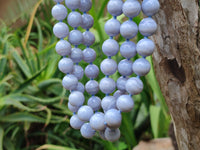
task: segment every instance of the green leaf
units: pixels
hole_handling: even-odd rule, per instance
[[[38,33],[38,51],[41,51],[42,50],[43,38],[41,27],[41,26],[37,18],[35,18],[35,22],[37,27]]]
[[[3,150],[3,143],[4,131],[2,127],[0,125],[0,150]]]
[[[60,146],[48,144],[44,144],[46,145],[43,145],[36,149],[37,150],[42,150],[46,149],[51,150],[77,150],[72,148]]]
[[[156,106],[151,105],[150,108],[150,118],[152,130],[154,137],[154,138],[158,138],[159,137],[159,133],[160,129],[159,128],[159,124],[160,116],[161,108]]]

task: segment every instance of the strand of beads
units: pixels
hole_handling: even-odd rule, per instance
[[[100,83],[100,88],[102,92],[106,94],[106,95],[102,100],[101,105],[105,114],[104,120],[105,119],[106,126],[105,130],[104,130],[100,132],[100,136],[104,139],[111,141],[115,141],[119,139],[120,135],[120,133],[119,126],[120,128],[122,118],[121,113],[116,107],[116,99],[114,96],[110,96],[110,94],[114,92],[116,88],[116,84],[114,80],[108,77],[113,74],[117,71],[117,64],[111,57],[116,55],[118,53],[119,49],[119,45],[116,40],[113,39],[113,37],[118,35],[120,33],[120,29],[121,23],[117,20],[117,16],[121,15],[122,13],[123,0],[110,0],[108,3],[107,8],[108,12],[113,16],[113,18],[107,21],[105,25],[105,31],[110,37],[111,38],[105,41],[104,42],[102,46],[102,50],[105,55],[109,57],[108,58],[103,60],[100,67],[102,72],[107,76],[101,80]]]

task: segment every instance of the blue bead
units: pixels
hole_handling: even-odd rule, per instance
[[[58,66],[59,70],[64,73],[67,74],[67,73],[71,73],[73,70],[73,61],[69,58],[63,58],[59,61]]]
[[[151,18],[145,18],[140,22],[139,27],[139,29],[140,33],[144,36],[150,36],[154,34],[156,32],[157,28],[157,23]]]
[[[85,121],[89,121],[91,117],[94,113],[92,108],[90,106],[84,105],[85,106],[81,106],[79,109],[77,114],[80,120]]]
[[[56,37],[60,38],[64,38],[68,36],[69,34],[69,29],[67,25],[68,24],[66,24],[62,22],[59,22],[55,24],[53,28],[53,32]]]
[[[92,64],[88,65],[85,69],[85,73],[88,78],[93,78],[93,79],[97,77],[99,73],[99,69],[96,65]]]
[[[138,16],[141,10],[141,6],[139,2],[136,0],[128,0],[123,4],[123,8],[122,8],[124,15],[126,15],[128,17],[132,18]]]
[[[118,90],[120,90],[122,92],[126,92],[126,87],[125,86],[128,79],[128,78],[121,77],[117,79],[117,86]]]
[[[83,94],[84,93],[82,93],[79,91],[72,91],[74,92],[70,92],[72,93],[70,94],[68,99],[70,104],[73,106],[80,107],[82,104],[83,106],[84,100],[85,102],[85,98]]]
[[[69,74],[67,75],[63,78],[62,83],[63,87],[68,90],[72,90],[76,89],[76,88],[78,84],[78,79],[73,75]]]
[[[88,139],[93,137],[95,134],[95,130],[91,128],[90,124],[88,123],[84,123],[82,126],[80,131],[82,136],[85,138],[89,138]]]
[[[126,21],[122,24],[120,28],[120,32],[123,37],[127,39],[131,39],[137,35],[138,31],[138,27],[136,23],[132,21],[128,20],[129,21]]]
[[[78,12],[75,11],[71,12],[68,16],[67,20],[69,25],[72,27],[77,28],[79,26],[81,26],[82,22],[82,15]]]
[[[80,6],[80,0],[65,0],[65,3],[68,8],[74,10],[79,8]]]
[[[72,74],[77,77],[78,80],[82,79],[83,75],[84,75],[84,71],[82,67],[78,65],[74,65],[73,67],[73,71]]]
[[[122,112],[129,112],[133,109],[134,105],[133,99],[128,95],[124,95],[120,96],[117,100],[116,105],[118,109]]]
[[[85,50],[84,48],[83,55],[83,60],[88,63],[89,63],[93,62],[96,58],[96,52],[91,48],[86,48]]]
[[[113,94],[115,95],[113,95],[116,99],[122,95],[126,94],[125,93],[119,90],[118,90]]]
[[[104,59],[101,63],[100,67],[102,72],[106,75],[111,75],[115,73],[117,69],[117,63],[112,59]]]
[[[110,78],[104,78],[100,81],[99,86],[101,91],[106,94],[110,94],[110,93],[114,92],[115,88],[116,88],[116,84],[114,80]]]
[[[83,41],[83,37],[82,33],[78,30],[72,30],[69,34],[69,38],[68,38],[70,43],[74,45],[80,45]]]
[[[132,68],[132,61],[131,60],[123,59],[125,60],[121,60],[118,65],[118,69],[119,73],[123,76],[128,76],[132,74],[133,73]]]
[[[77,48],[73,48],[71,52],[71,56],[70,56],[74,63],[79,63],[83,58],[83,53],[81,49]]]
[[[82,12],[87,12],[91,9],[92,5],[92,1],[90,0],[80,0],[80,6],[79,10]]]
[[[128,79],[126,83],[126,89],[128,93],[132,95],[136,95],[142,92],[143,88],[143,83],[140,79],[136,77],[131,77],[133,78]]]
[[[113,56],[117,54],[119,50],[119,45],[117,41],[113,39],[109,39],[105,41],[104,42],[102,46],[102,50],[105,55],[109,56]]]
[[[105,117],[105,122],[106,122],[108,127],[114,129],[120,127],[122,118],[121,113],[120,114],[119,110],[115,109],[111,109],[107,111],[106,110]]]
[[[93,129],[97,131],[101,131],[105,129],[106,127],[104,123],[105,121],[104,117],[104,113],[100,112],[98,112],[94,114],[90,119],[90,125]]]
[[[141,39],[137,44],[136,49],[138,54],[142,56],[148,56],[152,55],[153,52],[155,48],[155,45],[153,41],[149,39]]]
[[[68,109],[72,112],[77,112],[79,108],[79,105],[78,107],[76,106],[71,105],[68,101]]]
[[[93,33],[89,31],[85,31],[83,34],[83,44],[86,46],[91,46],[95,41],[95,37]]]
[[[57,20],[64,20],[67,16],[67,10],[65,6],[61,4],[58,4],[53,7],[51,13],[52,11],[52,16]]]
[[[83,14],[82,17],[82,22],[81,27],[85,29],[88,29],[92,27],[94,23],[94,20],[92,16],[88,14]]]
[[[140,58],[136,60],[135,61],[132,66],[133,71],[136,75],[140,76],[144,76],[149,73],[150,69],[151,69],[151,65],[150,64],[147,60],[143,58]]]
[[[97,81],[93,80],[91,80],[87,82],[85,86],[86,91],[90,94],[92,95],[96,95],[94,94],[98,93],[99,89],[99,85]]]
[[[120,132],[119,128],[115,129],[106,128],[104,135],[105,135],[106,140],[113,142],[118,140],[120,137]]]
[[[157,0],[143,0],[142,5],[142,9],[143,13],[147,16],[151,16],[155,15],[158,11],[160,7],[159,1]]]
[[[122,56],[128,59],[132,58],[133,57],[137,54],[136,50],[136,46],[134,42],[130,41],[126,41],[121,45],[120,50],[120,52]]]
[[[87,105],[91,107],[94,111],[98,111],[101,107],[101,99],[100,98],[96,96],[92,96],[91,99],[90,97],[87,103]]]
[[[57,53],[62,56],[69,56],[71,53],[71,45],[68,41],[64,40],[60,40],[56,45],[56,47],[55,48]]]
[[[113,16],[118,16],[122,14],[122,10],[123,2],[122,0],[110,0],[107,5],[107,9],[109,13]]]
[[[116,107],[116,98],[113,96],[107,96],[103,98],[101,102],[101,106],[104,112],[105,112],[111,109],[115,109]]]
[[[70,124],[72,128],[76,129],[80,129],[84,123],[84,122],[79,119],[77,115],[73,115],[70,119]]]
[[[79,91],[83,93],[84,93],[85,87],[84,89],[84,85],[80,82],[78,82],[78,84],[75,90],[78,91]]]
[[[104,26],[105,30],[105,32],[110,36],[115,36],[119,34],[120,32],[120,25],[121,25],[119,21],[115,19],[111,18],[113,19],[108,20],[105,24],[105,28]]]

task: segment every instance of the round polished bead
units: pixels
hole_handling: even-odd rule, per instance
[[[63,2],[63,0],[54,0],[54,2],[59,3]]]
[[[139,29],[140,33],[144,36],[151,36],[152,35],[156,32],[157,28],[157,23],[151,18],[144,18],[139,24]]]
[[[143,13],[147,16],[151,16],[155,15],[158,11],[160,7],[159,1],[157,0],[143,0],[142,5],[142,9]]]
[[[96,52],[91,48],[86,48],[85,50],[84,48],[83,55],[83,60],[88,63],[89,63],[93,62],[96,58]]]
[[[80,0],[65,0],[65,3],[68,8],[74,10],[74,9],[78,9],[80,6]]]
[[[79,63],[83,58],[83,53],[81,49],[77,48],[73,48],[71,51],[71,56],[70,56],[74,63]]]
[[[101,62],[100,67],[102,72],[106,75],[111,75],[115,73],[117,69],[117,65],[116,61],[115,61],[112,59],[106,58],[108,59],[105,59]]]
[[[126,15],[128,17],[132,18],[138,16],[141,10],[141,6],[139,2],[136,0],[127,0],[123,5],[122,9],[125,16]]]
[[[104,78],[100,81],[99,86],[101,91],[106,94],[110,94],[110,93],[114,92],[115,88],[116,88],[116,84],[114,80],[110,78]]]
[[[117,108],[122,112],[129,112],[133,109],[134,105],[133,98],[132,100],[131,96],[127,95],[123,95],[121,96],[117,99],[116,104]]]
[[[122,56],[128,59],[132,58],[133,57],[137,54],[136,50],[136,46],[134,42],[130,41],[126,41],[121,45],[120,50],[120,52]]]
[[[107,9],[109,13],[113,16],[118,16],[122,14],[122,10],[123,2],[122,0],[110,0],[107,5]]]
[[[77,28],[75,27],[81,26],[82,22],[82,15],[78,12],[74,11],[70,13],[69,14],[67,20],[69,25],[72,27]]]
[[[87,82],[85,86],[86,91],[90,94],[92,95],[96,95],[94,94],[98,93],[99,89],[99,85],[97,81],[93,80],[91,80]]]
[[[78,111],[77,114],[80,120],[81,119],[83,121],[89,121],[91,117],[94,113],[93,110],[90,106],[84,105],[85,106],[81,106]]]
[[[86,46],[91,46],[95,41],[95,37],[93,33],[89,31],[85,31],[83,34],[83,44]]]
[[[84,93],[85,87],[84,89],[84,85],[80,82],[78,82],[78,84],[75,90],[78,91],[79,91],[83,93]]]
[[[106,128],[104,116],[104,113],[100,112],[98,112],[94,114],[90,119],[90,125],[93,129],[97,131],[101,131],[105,129]]]
[[[85,73],[88,78],[92,78],[93,79],[97,77],[99,73],[99,68],[97,66],[93,64],[89,64],[85,69]]]
[[[132,68],[132,61],[131,60],[123,59],[125,60],[121,60],[118,65],[118,69],[119,73],[123,76],[128,76],[132,74],[133,73]]]
[[[87,103],[87,105],[91,107],[94,111],[98,111],[101,107],[101,99],[100,98],[96,96],[92,96],[91,99],[90,97]]]
[[[122,24],[120,28],[120,32],[123,37],[127,39],[131,39],[137,35],[138,31],[138,27],[136,23],[130,20],[129,20],[127,21],[126,21]]]
[[[51,14],[52,12],[52,15],[55,19],[61,21],[59,20],[64,20],[67,16],[67,10],[65,6],[61,4],[59,4],[55,5],[52,9]]]
[[[75,106],[71,105],[68,101],[68,108],[72,113],[73,111],[73,113],[78,111],[79,107],[80,106]]]
[[[116,99],[122,95],[124,95],[126,93],[119,90],[118,90],[113,94],[115,95],[113,95]]]
[[[109,39],[105,41],[104,42],[102,46],[102,50],[105,55],[109,56],[113,56],[117,54],[119,50],[119,45],[117,41],[113,39]]]
[[[63,78],[62,83],[63,87],[68,90],[72,90],[76,89],[76,88],[78,84],[78,79],[73,75],[67,74],[69,75],[67,75]]]
[[[117,89],[121,91],[122,92],[126,92],[126,90],[125,86],[128,79],[127,77],[121,77],[117,79]]]
[[[81,128],[80,130],[81,134],[84,138],[88,138],[88,139],[93,137],[95,134],[95,130],[91,128],[91,127],[89,123],[84,123]]]
[[[116,98],[113,96],[107,96],[103,98],[101,102],[101,106],[104,111],[105,112],[111,109],[115,109],[116,107]]]
[[[105,132],[104,135],[105,133],[105,138],[109,141],[113,142],[118,140],[120,137],[120,132],[119,128],[115,129],[106,128]]]
[[[69,58],[63,58],[59,61],[58,66],[59,70],[64,73],[67,74],[67,73],[71,73],[73,70],[73,61]]]
[[[139,78],[134,77],[130,78],[128,81],[127,79],[126,85],[126,89],[128,93],[132,95],[136,95],[142,92],[143,88],[143,83]]]
[[[70,30],[69,37],[69,42],[74,45],[81,45],[79,44],[83,43],[83,37],[82,33],[78,30],[72,30],[71,32]]]
[[[69,33],[69,29],[67,25],[68,24],[66,24],[62,22],[59,22],[55,24],[53,28],[53,32],[55,36],[59,38],[63,38],[67,37]]]
[[[149,73],[149,72],[151,68],[151,66],[149,62],[147,62],[149,61],[143,58],[140,58],[136,60],[135,61],[132,66],[133,71],[136,75],[140,76],[144,76]]]
[[[84,123],[84,122],[79,119],[77,115],[73,115],[70,119],[70,124],[72,128],[76,129],[80,129],[81,127]]]
[[[74,92],[70,92],[72,93],[70,94],[68,99],[70,104],[73,106],[80,107],[82,105],[83,105],[85,98],[82,92],[78,91],[72,91]]]
[[[80,0],[80,6],[79,10],[82,12],[87,12],[91,9],[92,5],[92,1],[90,0]]]
[[[142,56],[146,56],[144,57],[152,55],[153,52],[155,48],[155,45],[153,41],[149,39],[141,39],[137,44],[136,49],[138,54]]]
[[[82,67],[78,65],[74,65],[73,67],[73,71],[72,74],[77,77],[78,80],[82,79],[83,75],[84,75],[84,71]]]
[[[94,23],[94,21],[93,17],[89,14],[83,14],[82,17],[82,22],[81,27],[85,29],[88,29],[92,27]]]
[[[55,48],[57,53],[62,56],[69,56],[71,53],[71,45],[68,41],[64,40],[60,40],[59,43],[58,41]]]
[[[120,127],[122,118],[120,111],[116,109],[111,109],[107,111],[106,111],[105,115],[105,119],[106,125],[110,128],[116,128]]]
[[[109,20],[105,23],[105,27],[103,28],[105,28],[105,32],[110,36],[115,36],[119,34],[120,32],[120,25],[121,25],[119,21],[117,19],[113,19],[113,18]]]

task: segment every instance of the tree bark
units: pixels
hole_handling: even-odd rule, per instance
[[[153,38],[156,44],[156,49],[153,55],[153,59],[156,76],[170,111],[171,116],[173,121],[177,140],[178,144],[180,150],[196,150],[200,149],[200,49],[200,39],[199,41],[200,35],[199,28],[200,24],[199,17],[199,7],[198,0],[160,0],[161,8],[159,13],[154,17],[158,24],[158,29],[156,34]]]

